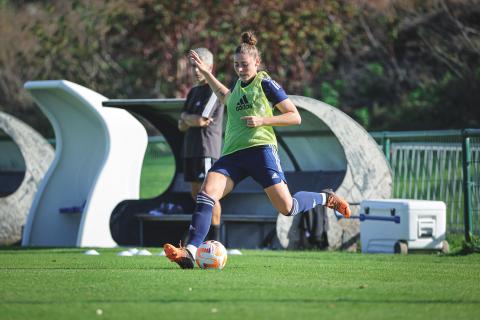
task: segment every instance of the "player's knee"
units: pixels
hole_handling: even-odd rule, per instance
[[[204,187],[202,187],[198,194],[202,194],[210,198],[216,202],[218,201],[218,197],[215,196],[215,194],[214,190],[209,189]]]
[[[202,187],[200,192],[204,193],[205,194],[211,198],[218,202],[222,197],[224,190],[213,183],[205,183]]]

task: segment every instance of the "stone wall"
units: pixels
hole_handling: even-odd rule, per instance
[[[0,112],[0,127],[16,144],[20,150],[25,162],[25,174],[22,182],[15,192],[4,197],[0,197],[0,245],[10,245],[21,241],[21,232],[32,203],[39,184],[47,171],[54,157],[54,150],[48,142],[32,128],[18,119],[6,113]]]

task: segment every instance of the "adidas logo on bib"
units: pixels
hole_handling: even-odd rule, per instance
[[[278,174],[276,173],[274,173],[271,178],[274,179],[280,178]]]
[[[236,109],[236,111],[239,111],[249,109],[253,107],[251,103],[248,100],[246,96],[247,95],[243,95],[241,99],[237,102]]]

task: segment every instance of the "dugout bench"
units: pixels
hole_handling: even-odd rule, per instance
[[[228,247],[239,247],[239,244],[232,243],[228,238],[234,236],[232,232],[239,231],[239,225],[247,226],[253,223],[257,225],[257,232],[255,238],[249,237],[240,245],[243,246],[259,247],[259,242],[261,248],[273,230],[272,226],[276,223],[277,217],[268,215],[231,215],[227,214],[222,217],[220,231],[220,241]],[[136,214],[139,225],[139,243],[142,247],[149,244],[145,242],[144,228],[146,223],[160,223],[156,230],[161,230],[162,226],[169,228],[176,223],[181,228],[177,234],[177,238],[181,239],[185,239],[187,230],[191,220],[192,214],[175,214],[158,216],[154,216],[150,214]],[[163,233],[166,236],[155,239],[160,243],[172,242],[172,231]],[[227,228],[234,224],[238,226],[227,233]]]
[[[225,198],[221,200],[222,210],[220,235],[222,244],[230,248],[260,248],[268,246],[271,242],[274,235],[277,218],[277,214],[270,203],[261,187],[249,177],[237,185],[233,192]],[[154,246],[168,242],[172,242],[175,239],[185,241],[191,218],[191,213],[183,214],[176,213],[172,214],[153,215],[148,213],[138,213],[133,216],[138,222],[138,241],[141,246]],[[287,172],[286,177],[290,188],[293,192],[300,191],[300,188],[308,188],[320,191],[328,185],[338,185],[341,181],[342,172],[305,172],[301,173]],[[183,194],[188,197],[190,191],[183,181],[183,175],[181,172],[176,178],[178,183],[174,183],[172,190],[160,196],[161,200],[172,199],[172,194],[178,197]]]

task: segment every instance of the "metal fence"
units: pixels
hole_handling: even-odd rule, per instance
[[[394,186],[393,197],[398,198],[433,200],[440,200],[445,202],[447,206],[447,228],[449,232],[459,233],[464,232],[467,241],[471,241],[472,235],[479,236],[480,196],[480,129],[466,129],[464,130],[427,131],[397,132],[371,132],[372,135],[382,147],[391,166],[394,178]]]

